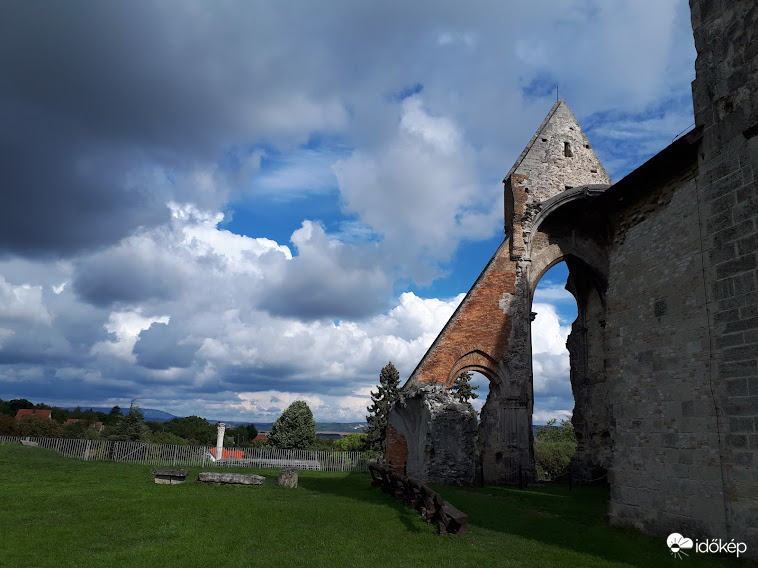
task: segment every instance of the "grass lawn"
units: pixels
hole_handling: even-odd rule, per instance
[[[604,525],[607,491],[589,487],[570,492],[564,487],[537,488],[524,491],[498,487],[474,488],[434,488],[470,517],[468,535],[441,536],[415,512],[371,486],[369,474],[302,472],[296,490],[276,487],[276,470],[251,471],[268,477],[263,487],[207,485],[189,482],[172,486],[155,484],[149,466],[103,462],[80,462],[40,449],[0,443],[0,564],[1,568],[130,567],[160,568],[335,567],[487,567],[491,566],[560,567],[756,566],[748,561],[693,553],[682,561],[671,556],[663,539]],[[187,479],[195,480],[200,468],[194,468]],[[224,471],[252,472],[233,468]]]

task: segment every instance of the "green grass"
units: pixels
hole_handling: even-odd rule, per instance
[[[448,500],[470,516],[469,535],[440,536],[413,511],[370,485],[368,474],[342,474],[301,471],[298,489],[283,489],[276,486],[276,470],[253,471],[269,478],[262,487],[242,487],[188,483],[171,486],[153,484],[152,467],[108,462],[79,462],[42,449],[0,444],[0,564],[3,568],[88,567],[202,568],[297,567],[487,567],[491,566],[560,567],[749,566],[749,562],[693,553],[682,561],[671,557],[662,538],[606,526],[603,521],[608,492],[588,487],[570,492],[561,486],[522,491],[498,487],[476,488],[435,488]],[[194,468],[187,479],[195,479],[200,468]]]

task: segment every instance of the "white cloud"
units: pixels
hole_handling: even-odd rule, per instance
[[[273,421],[294,401],[301,400],[307,403],[317,421],[328,421],[359,422],[364,421],[367,413],[366,409],[370,402],[370,397],[354,395],[338,396],[321,395],[310,393],[295,393],[271,390],[260,392],[245,392],[237,393],[238,403],[230,405],[238,412],[256,416],[260,422]]]
[[[382,243],[394,263],[401,266],[419,282],[427,283],[438,274],[437,262],[448,260],[462,239],[490,237],[495,233],[502,210],[498,196],[500,192],[488,196],[481,191],[477,183],[474,152],[464,141],[459,127],[448,117],[433,114],[424,106],[422,98],[418,95],[404,99],[398,128],[393,138],[375,152],[356,152],[334,166],[346,212],[358,214],[363,222],[384,238]]]
[[[136,361],[132,351],[141,331],[146,330],[155,322],[166,323],[170,320],[169,316],[143,316],[140,309],[132,311],[120,312],[113,312],[104,326],[109,333],[116,337],[112,340],[99,342],[93,345],[91,352],[96,355],[100,354],[111,355],[132,362]]]
[[[57,285],[52,285],[51,288],[54,294],[58,295],[62,293],[65,288],[71,282],[67,281],[65,281]]]
[[[52,319],[43,299],[41,286],[27,284],[17,285],[11,284],[0,274],[0,321],[10,322],[40,324],[49,325]]]
[[[295,198],[307,194],[323,194],[337,191],[337,180],[332,169],[332,164],[339,160],[342,155],[336,151],[298,150],[279,157],[270,156],[272,163],[265,170],[251,180],[252,193],[268,195],[279,200]]]
[[[535,289],[534,302],[538,304],[556,302],[560,302],[575,303],[576,301],[573,295],[565,289],[565,285],[561,284],[553,284],[543,285],[541,284]]]
[[[550,420],[555,419],[559,422],[565,419],[570,420],[574,409],[558,408],[535,409],[535,411],[533,414],[533,424],[538,425],[545,424]]]

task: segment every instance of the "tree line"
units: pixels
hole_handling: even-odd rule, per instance
[[[164,422],[146,421],[134,399],[125,413],[116,405],[108,413],[80,409],[69,410],[21,399],[6,401],[0,399],[0,435],[16,436],[103,439],[118,441],[140,441],[166,444],[216,446],[217,426],[196,415]],[[305,401],[294,401],[273,424],[267,439],[255,441],[258,432],[254,424],[240,425],[226,430],[225,446],[246,447],[271,447],[285,449],[305,449],[327,451],[372,451],[383,455],[390,408],[400,397],[400,376],[394,365],[390,362],[381,369],[376,392],[371,391],[371,404],[368,408],[366,433],[351,433],[337,440],[317,437],[314,416]],[[571,422],[566,419],[559,424],[554,419],[545,426],[538,426],[534,449],[538,474],[541,479],[551,479],[566,469],[575,450],[576,440]],[[479,387],[470,385],[471,373],[463,372],[458,376],[450,391],[454,398],[476,412],[470,401],[479,397],[474,391]],[[16,422],[15,417],[19,409],[32,409],[51,410],[52,420],[29,414]],[[74,424],[63,425],[70,417],[78,420]],[[103,424],[103,430],[99,431],[93,426],[99,422]]]
[[[164,421],[146,421],[138,405],[133,400],[125,414],[119,406],[114,406],[108,413],[81,409],[68,410],[40,403],[35,404],[26,399],[15,399],[7,401],[0,399],[0,435],[9,436],[99,439],[118,441],[140,441],[153,443],[215,447],[218,427],[200,416],[192,416]],[[337,440],[317,437],[312,413],[305,402],[296,401],[277,419],[268,435],[268,439],[255,440],[259,433],[254,424],[242,425],[226,429],[224,445],[239,447],[266,447],[308,449],[326,451],[362,451],[366,449],[365,434],[350,434]],[[52,420],[36,415],[26,415],[16,422],[15,417],[19,409],[51,410]],[[75,424],[63,425],[70,418],[76,419]],[[94,427],[98,423],[103,423],[102,432]]]
[[[205,419],[197,416],[177,418],[165,422],[155,421],[145,421],[142,413],[133,400],[125,414],[119,406],[115,406],[107,413],[90,409],[84,410],[80,407],[70,410],[39,403],[35,404],[25,399],[15,399],[7,401],[0,399],[0,435],[13,436],[99,439],[119,441],[140,441],[169,444],[215,445],[217,427]],[[240,446],[249,445],[258,433],[253,423],[226,430],[227,439],[234,444]],[[20,409],[50,410],[52,420],[33,414],[27,415],[16,421],[15,417]],[[63,425],[70,419],[76,419],[75,423]],[[102,430],[97,428],[98,423],[102,424]]]

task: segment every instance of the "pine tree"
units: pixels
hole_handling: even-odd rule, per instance
[[[128,413],[124,417],[121,422],[121,435],[128,441],[139,441],[144,438],[147,429],[145,424],[144,417],[139,407],[135,403],[137,399],[132,399]]]
[[[384,451],[388,416],[390,408],[399,397],[399,384],[400,380],[399,373],[390,361],[380,372],[380,383],[376,393],[371,391],[372,405],[366,408],[370,413],[367,417],[368,427],[366,431],[368,448],[378,451]]]
[[[479,388],[479,386],[473,386],[469,383],[473,375],[469,372],[464,371],[458,376],[453,385],[451,390],[452,396],[462,403],[467,404],[470,408],[476,412],[469,401],[478,398],[479,395],[473,392]]]

